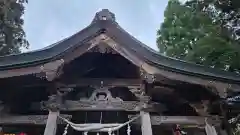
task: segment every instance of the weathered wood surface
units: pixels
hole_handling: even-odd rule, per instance
[[[205,117],[197,116],[153,116],[153,115],[149,118],[151,118],[151,124],[153,125],[170,124],[175,124],[192,125],[204,125],[205,123]],[[212,117],[212,119],[211,117],[207,118],[208,122],[208,123],[213,124],[217,124],[217,125],[221,123],[220,119]],[[135,117],[135,115],[129,115],[129,118]],[[137,123],[139,123],[139,121],[134,122]]]
[[[1,116],[0,114],[0,125],[7,125],[22,124],[26,124],[41,125],[46,124],[48,117],[48,115],[20,115],[16,116],[15,114],[15,116],[11,115],[7,115]],[[71,115],[68,115],[60,114],[60,116],[65,118],[67,119],[71,119]],[[63,124],[63,121],[59,119],[57,120],[57,124]]]
[[[62,111],[99,111],[103,110],[110,111],[140,111],[142,108],[142,103],[141,103],[138,101],[115,101],[117,102],[111,101],[113,102],[105,101],[90,101],[92,102],[86,101],[75,101],[67,100],[58,108]],[[164,111],[167,109],[162,104],[154,103],[147,105],[147,110],[151,112],[159,112]],[[30,109],[33,110],[47,110],[47,108],[43,105],[40,103],[33,103]]]

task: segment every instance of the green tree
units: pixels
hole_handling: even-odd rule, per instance
[[[238,0],[200,0],[202,1],[196,0],[189,0],[191,1],[187,1],[185,4],[189,6],[196,6],[202,11],[210,15],[216,21],[218,21],[221,26],[226,34],[226,35],[231,37],[231,38],[240,42],[240,1]]]
[[[189,5],[180,3],[178,0],[170,0],[164,14],[165,19],[157,33],[157,43],[159,48],[161,52],[168,56],[192,62],[198,64],[219,68],[226,70],[238,72],[240,69],[240,51],[238,43],[234,40],[226,38],[225,34],[222,30],[222,28],[218,21],[214,21],[209,14],[201,11],[201,7],[197,3]]]
[[[27,40],[26,39],[25,32],[23,31],[23,27],[22,27],[24,22],[22,16],[24,13],[24,4],[27,3],[27,0],[0,0],[0,55],[6,55],[11,54],[20,53],[23,48],[28,48],[29,44]]]

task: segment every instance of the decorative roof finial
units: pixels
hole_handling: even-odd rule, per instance
[[[116,17],[115,19],[115,14],[114,14],[107,9],[102,9],[102,10],[96,13],[94,18],[92,22],[95,22],[101,20],[108,20],[115,21]]]

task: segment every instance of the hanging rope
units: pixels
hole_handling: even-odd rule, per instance
[[[102,123],[102,112],[99,114],[101,114],[100,117],[100,122],[98,123]]]
[[[117,118],[119,118],[119,113],[117,111]],[[119,135],[119,130],[117,130],[117,135]]]
[[[128,123],[127,131],[127,135],[130,135],[131,131],[130,123],[129,125]]]
[[[110,132],[110,131],[112,132],[117,130],[129,124],[140,117],[140,116],[141,115],[137,116],[130,120],[124,123],[120,124],[119,123],[113,124],[103,124],[99,123],[85,124],[77,124],[73,123],[66,119],[60,116],[58,117],[67,123],[74,129],[78,131],[82,131],[89,132],[89,131],[94,132]]]
[[[85,112],[85,123],[87,123],[88,114],[89,113]],[[87,135],[89,133],[87,132],[83,132],[83,135]]]
[[[102,111],[100,114],[100,122],[98,123],[102,123]],[[99,131],[97,134],[98,135],[100,135]]]
[[[67,135],[67,131],[69,126],[69,124],[67,124],[64,130],[63,135]]]

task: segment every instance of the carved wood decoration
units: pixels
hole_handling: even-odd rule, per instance
[[[107,53],[116,54],[118,53],[106,44],[105,43],[101,43],[101,45],[99,45],[89,50],[88,52],[93,52],[106,53],[109,54]]]
[[[137,112],[143,109],[143,105],[141,102],[137,101],[123,101],[119,102],[113,101],[114,102],[108,101],[109,102],[100,101],[96,102],[80,101],[67,100],[63,103],[65,104],[60,105],[59,108],[62,111],[102,111],[106,110],[107,111],[132,111]],[[163,105],[156,103],[150,103],[145,109],[149,111],[150,112],[159,112],[167,110],[165,109],[167,108]],[[38,111],[41,110],[48,110],[48,108],[44,105],[41,103],[32,103],[30,110]]]
[[[145,103],[140,101],[124,101],[119,97],[113,97],[110,91],[108,89],[112,87],[101,87],[95,89],[90,97],[90,98],[83,97],[76,101],[72,100],[66,100],[61,102],[57,101],[57,97],[58,96],[54,95],[48,100],[50,101],[44,101],[40,103],[32,103],[31,109],[34,110],[48,110],[49,108],[53,110],[55,108],[59,109],[63,111],[77,111],[82,110],[86,111],[87,110],[91,111],[102,110],[106,110],[127,111],[140,111]],[[147,105],[147,107],[148,111],[155,112],[164,111],[166,110],[165,106],[159,103],[152,102]],[[157,106],[158,110],[155,109]]]
[[[45,125],[47,121],[48,117],[48,115],[23,115],[15,116],[11,115],[7,115],[5,116],[0,116],[0,125],[4,125],[19,124],[27,124],[40,125],[44,124]],[[72,116],[70,115],[60,114],[60,116],[65,118],[69,120],[70,120]],[[59,124],[66,124],[60,119],[58,119],[57,122]]]
[[[190,103],[190,106],[193,107],[200,116],[209,116],[208,108],[209,104],[209,101],[207,100],[203,100],[205,101],[201,101],[201,103]]]
[[[150,96],[146,94],[145,87],[145,85],[143,84],[139,87],[134,87],[128,86],[129,90],[135,95],[142,104],[146,103],[147,104],[150,102],[151,98]]]
[[[139,110],[139,102],[135,101],[123,101],[121,98],[117,97],[116,98],[112,97],[111,93],[108,89],[108,87],[100,87],[93,91],[93,92],[90,98],[89,99],[83,98],[82,98],[78,101],[66,101],[64,105],[65,107],[66,105],[68,109],[75,110],[80,108],[83,110],[121,110],[130,111]]]
[[[153,74],[151,74],[147,73],[141,66],[140,71],[140,76],[141,78],[149,83],[154,83],[152,82],[156,81],[156,76]]]

